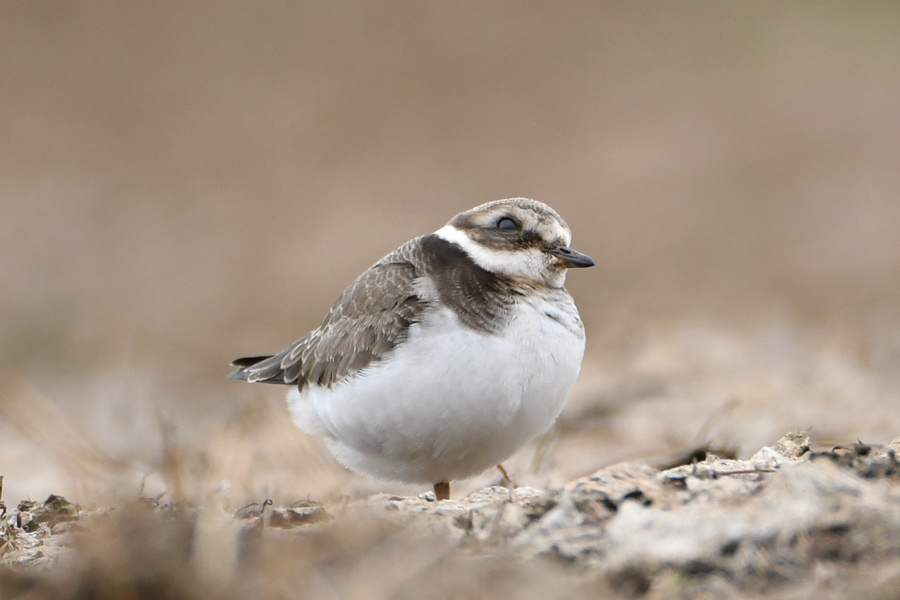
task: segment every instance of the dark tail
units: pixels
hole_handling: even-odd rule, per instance
[[[284,371],[281,362],[285,354],[291,350],[290,346],[278,354],[271,356],[242,357],[234,360],[231,365],[239,368],[230,374],[229,378],[247,381],[255,383],[286,384]]]
[[[231,366],[239,368],[230,374],[228,377],[232,379],[247,380],[249,376],[248,368],[272,357],[270,356],[255,356],[251,357],[244,357],[235,359],[231,362]]]

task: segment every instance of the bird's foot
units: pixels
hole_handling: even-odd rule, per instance
[[[506,487],[513,489],[517,487],[517,485],[513,479],[510,476],[505,468],[502,464],[498,464],[497,468],[500,472],[502,476],[502,480],[501,483]]]
[[[449,482],[440,482],[434,484],[434,490],[435,496],[437,501],[450,499],[450,486]]]

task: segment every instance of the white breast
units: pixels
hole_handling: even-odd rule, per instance
[[[502,335],[488,335],[461,325],[453,312],[443,307],[432,312],[425,321],[411,327],[408,340],[380,363],[330,389],[312,386],[300,392],[294,387],[287,397],[294,422],[306,432],[324,436],[337,459],[349,469],[383,479],[413,483],[432,483],[467,478],[503,461],[524,444],[549,429],[561,411],[578,374],[584,351],[584,331],[572,299],[564,290],[558,290],[546,299],[533,294],[517,306],[511,324]]]

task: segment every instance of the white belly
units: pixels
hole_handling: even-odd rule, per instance
[[[526,443],[550,428],[559,414],[579,372],[584,350],[584,332],[574,304],[567,295],[563,305],[535,301],[518,305],[515,317],[502,336],[485,334],[460,325],[454,314],[444,308],[433,313],[426,322],[412,326],[408,339],[382,362],[329,389],[312,386],[300,392],[294,387],[287,397],[293,420],[302,430],[325,437],[334,456],[349,469],[382,479],[414,483],[432,483],[467,478],[503,461]],[[545,311],[554,313],[556,319],[549,318]]]

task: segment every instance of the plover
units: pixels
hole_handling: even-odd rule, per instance
[[[433,484],[437,499],[448,499],[450,481],[468,478],[502,462],[529,441],[546,432],[556,420],[579,373],[585,346],[585,331],[572,297],[564,287],[567,269],[594,266],[593,259],[570,248],[571,229],[551,207],[532,199],[514,198],[486,203],[461,213],[435,232],[409,241],[373,265],[345,290],[317,328],[275,355],[239,358],[230,377],[251,382],[289,385],[288,404],[293,421],[302,431],[322,436],[336,459],[350,470],[384,480]]]

